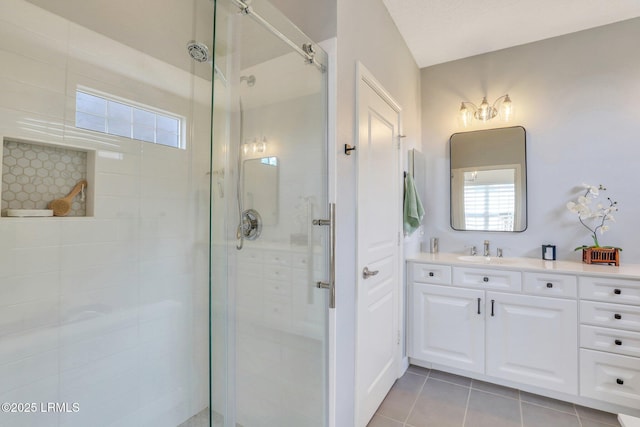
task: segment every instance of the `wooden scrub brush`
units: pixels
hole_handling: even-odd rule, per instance
[[[48,209],[53,210],[53,216],[65,216],[71,211],[72,202],[76,195],[86,188],[88,184],[86,180],[82,180],[77,183],[66,197],[60,199],[56,199],[48,203]]]

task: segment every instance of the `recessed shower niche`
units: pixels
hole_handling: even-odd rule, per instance
[[[3,138],[2,173],[1,206],[2,217],[11,216],[52,216],[46,214],[50,202],[60,199],[66,199],[71,204],[66,217],[81,217],[93,215],[93,192],[91,186],[93,179],[94,152],[66,146],[50,145],[7,138]],[[76,186],[79,190],[76,195],[71,194]]]

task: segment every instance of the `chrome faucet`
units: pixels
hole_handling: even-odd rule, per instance
[[[470,255],[473,256],[477,255],[477,249],[475,245],[470,247]]]
[[[490,244],[489,240],[485,240],[484,243],[484,247],[483,256],[488,257],[490,256]]]

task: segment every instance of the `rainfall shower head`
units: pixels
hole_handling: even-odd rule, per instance
[[[209,54],[209,50],[206,44],[192,40],[186,45],[188,52],[189,56],[194,60],[201,63],[208,63],[213,66],[213,62],[211,59]],[[227,80],[225,76],[216,64],[214,67],[214,72],[215,76],[219,78],[226,87],[227,85]]]
[[[246,82],[249,87],[253,87],[255,85],[256,81],[256,77],[252,74],[253,75],[245,76],[241,76],[240,78],[240,82],[246,81]]]
[[[198,62],[208,62],[210,58],[209,55],[209,50],[207,46],[203,43],[198,42],[194,40],[187,43],[187,49],[189,54],[191,58]]]

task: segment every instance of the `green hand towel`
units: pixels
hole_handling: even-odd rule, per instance
[[[405,190],[403,214],[404,228],[405,234],[410,235],[419,227],[425,212],[422,203],[416,190],[415,183],[411,174],[407,172],[405,180]]]

